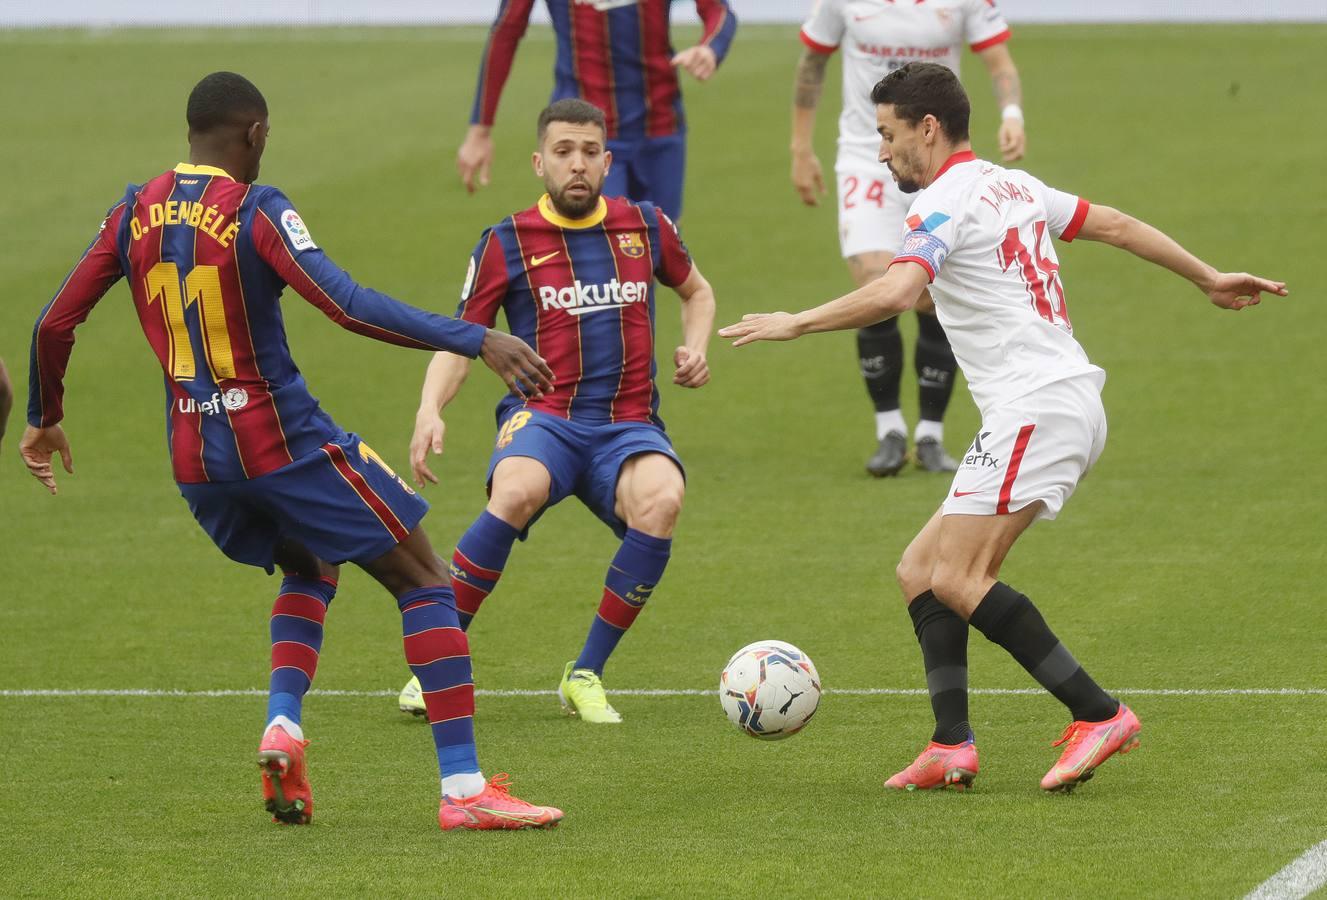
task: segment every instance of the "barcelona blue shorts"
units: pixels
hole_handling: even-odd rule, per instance
[[[395,474],[357,435],[344,433],[333,441],[281,468],[257,478],[240,481],[178,484],[197,521],[222,551],[233,560],[273,571],[275,547],[284,540],[297,541],[327,563],[340,564],[349,561],[365,563],[384,555],[407,537],[428,510],[428,503]]]
[[[540,412],[518,408],[504,416],[499,429],[497,443],[488,468],[487,481],[491,485],[494,470],[502,460],[511,457],[529,457],[543,464],[551,476],[550,495],[545,505],[531,520],[521,534],[523,540],[543,510],[574,494],[619,537],[624,537],[628,525],[615,514],[617,481],[622,465],[633,456],[649,453],[660,453],[670,458],[685,475],[682,463],[663,429],[653,424],[636,422],[588,425]]]
[[[604,184],[603,193],[608,196],[625,196],[634,201],[650,201],[676,222],[681,218],[686,154],[686,134],[676,134],[662,137],[607,141],[607,149],[613,153],[612,163]]]

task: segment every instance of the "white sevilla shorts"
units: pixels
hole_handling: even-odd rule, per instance
[[[977,436],[963,457],[942,507],[943,515],[1007,515],[1038,501],[1044,504],[1036,518],[1055,519],[1075,487],[1103,452],[1108,429],[1100,395],[1101,377],[1085,376],[1051,383],[985,414]]]
[[[896,256],[903,241],[906,214],[917,194],[904,194],[898,188],[888,168],[870,155],[841,150],[835,168],[837,187],[839,232],[842,257],[846,258],[869,252],[886,252]]]

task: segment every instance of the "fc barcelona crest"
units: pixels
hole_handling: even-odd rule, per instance
[[[645,252],[645,247],[638,233],[634,232],[624,232],[617,235],[621,252],[626,256],[633,259],[642,257]]]

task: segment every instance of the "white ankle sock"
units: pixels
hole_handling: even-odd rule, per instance
[[[266,728],[270,728],[277,725],[282,727],[288,735],[297,740],[303,740],[303,735],[301,725],[294,722],[284,715],[278,715],[271,720]]]
[[[907,431],[906,423],[900,409],[875,413],[877,441],[883,439],[885,435],[892,431],[897,431],[906,435]]]
[[[486,780],[481,772],[457,774],[444,777],[441,781],[441,792],[443,796],[450,796],[457,799],[464,799],[475,796],[483,791],[486,785]]]
[[[914,433],[914,440],[919,441],[925,438],[933,438],[938,441],[943,442],[943,423],[940,422],[923,419],[919,421]]]

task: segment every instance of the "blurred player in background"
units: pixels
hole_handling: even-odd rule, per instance
[[[615,161],[602,190],[607,197],[622,196],[635,201],[651,201],[673,220],[681,219],[686,148],[686,125],[676,68],[684,69],[701,81],[709,79],[727,54],[738,24],[726,0],[695,0],[704,30],[700,43],[675,54],[669,40],[671,0],[545,0],[557,42],[552,100],[578,97],[604,110],[609,149]],[[488,183],[494,148],[490,135],[500,97],[519,43],[526,30],[535,0],[502,0],[483,54],[469,130],[457,156],[457,168],[468,191]]]
[[[2,444],[6,429],[9,415],[12,408],[13,398],[13,387],[3,360],[0,358],[0,444]]]
[[[566,664],[558,690],[565,711],[591,723],[618,723],[622,718],[607,701],[601,678],[607,660],[663,576],[684,494],[684,471],[657,414],[660,397],[655,383],[654,280],[673,288],[680,299],[684,344],[674,349],[674,384],[697,389],[710,380],[706,356],[716,306],[713,291],[692,260],[673,223],[654,204],[600,196],[616,160],[606,148],[604,113],[581,99],[558,100],[540,114],[533,166],[548,192],[535,205],[486,230],[471,258],[457,317],[491,327],[502,309],[512,331],[534,345],[555,372],[556,391],[539,399],[504,398],[497,409],[498,434],[488,471],[490,502],[458,542],[450,569],[463,629],[499,580],[514,543],[547,508],[574,494],[623,540],[608,570],[598,611],[579,657]],[[442,453],[444,425],[439,413],[457,394],[470,366],[464,355],[437,353],[427,372],[410,452],[416,481],[437,483],[425,460],[427,452]],[[399,699],[403,711],[418,711],[418,685],[411,681]]]
[[[830,54],[843,47],[843,98],[835,168],[841,252],[858,287],[883,275],[902,243],[905,213],[913,197],[903,193],[877,162],[878,138],[870,88],[883,76],[916,59],[943,64],[958,75],[964,43],[979,56],[990,74],[1002,117],[997,139],[1004,161],[1020,160],[1025,148],[1019,75],[1008,49],[1010,30],[993,0],[819,0],[799,34],[805,47],[797,67],[792,130],[792,181],[803,202],[814,206],[825,191],[821,166],[813,147],[815,114]],[[904,353],[897,321],[893,318],[861,328],[856,335],[860,369],[875,410],[877,448],[865,466],[875,477],[894,476],[906,462],[908,439],[899,399]],[[943,420],[952,391],[957,362],[927,297],[917,310],[919,330],[913,360],[918,380],[920,417],[914,433],[916,463],[927,471],[952,472],[958,467],[943,448]]]
[[[165,373],[168,444],[177,485],[199,523],[229,558],[284,575],[271,618],[272,664],[267,726],[258,751],[264,799],[276,822],[307,824],[313,812],[301,722],[302,702],[316,671],[327,609],[335,593],[341,562],[354,561],[395,595],[401,612],[407,661],[425,684],[442,782],[441,827],[507,829],[555,824],[562,813],[512,798],[502,777],[486,783],[478,765],[473,728],[473,688],[467,642],[458,624],[447,573],[418,524],[428,507],[357,435],[341,430],[312,397],[289,352],[278,298],[288,285],[345,329],[385,342],[482,358],[510,385],[538,397],[551,386],[548,368],[523,341],[493,330],[424,312],[357,284],[319,249],[290,201],[276,188],[255,184],[269,129],[266,101],[253,83],[234,73],[216,72],[199,81],[188,99],[190,160],[140,186],[132,185],[107,215],[97,236],[38,319],[33,335],[28,422],[20,450],[31,471],[54,495],[53,453],[72,474],[70,445],[61,427],[64,377],[76,329],[113,283],[126,276],[142,328]]]
[[[758,340],[790,340],[804,334],[861,327],[912,309],[928,288],[980,410],[982,423],[942,505],[907,548],[896,571],[920,643],[936,726],[931,741],[913,763],[889,779],[887,787],[903,789],[967,786],[979,771],[977,753],[968,719],[967,646],[969,624],[1004,649],[1069,710],[1073,720],[1055,744],[1065,749],[1040,783],[1045,791],[1068,790],[1087,780],[1107,757],[1136,747],[1141,724],[1132,711],[1100,688],[1053,633],[1029,598],[997,579],[1002,563],[1017,538],[1038,518],[1053,519],[1105,446],[1106,422],[1100,396],[1106,373],[1091,363],[1073,336],[1052,238],[1101,240],[1190,279],[1219,308],[1238,310],[1259,302],[1261,291],[1285,296],[1285,285],[1246,274],[1221,274],[1153,227],[1105,206],[1049,188],[1026,172],[1004,169],[974,156],[968,138],[969,102],[955,74],[943,65],[913,62],[883,78],[872,91],[881,141],[879,156],[905,191],[919,190],[908,212],[909,231],[886,275],[845,296],[804,312],[751,315],[719,332],[739,345]]]

